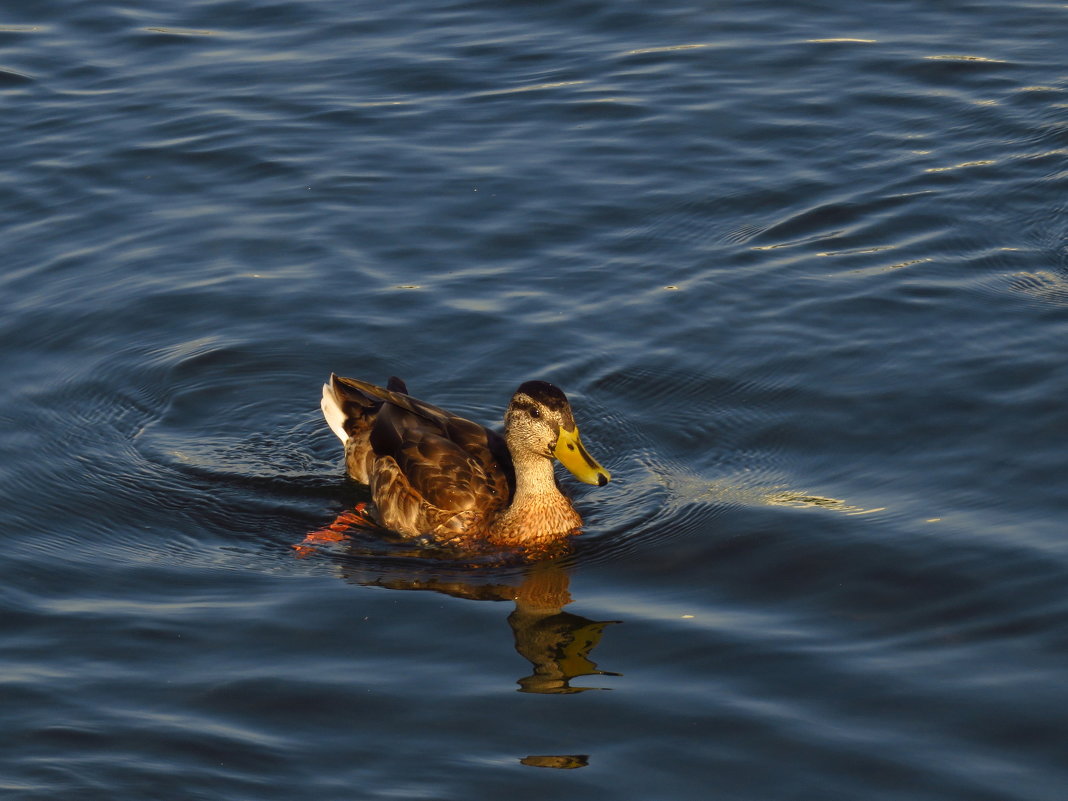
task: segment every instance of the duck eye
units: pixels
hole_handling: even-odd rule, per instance
[[[541,417],[541,413],[539,409],[535,407],[529,408],[529,413],[531,417],[537,419]]]

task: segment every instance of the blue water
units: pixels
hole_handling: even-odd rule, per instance
[[[9,799],[625,799],[1062,801],[1068,783],[1068,558],[1065,444],[1068,439],[1068,7],[1062,2],[570,2],[94,2],[46,0],[0,11],[0,452],[0,683],[4,712],[0,788]],[[615,476],[604,489],[563,480],[588,524],[569,554],[542,564],[476,565],[366,532],[302,558],[291,547],[368,494],[344,479],[340,447],[318,413],[319,386],[331,371],[379,382],[396,373],[424,399],[485,422],[499,422],[509,395],[525,379],[553,380],[569,394],[589,449]]]

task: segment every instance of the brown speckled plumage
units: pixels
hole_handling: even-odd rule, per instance
[[[562,392],[546,382],[526,382],[515,392],[505,417],[505,436],[408,395],[405,383],[393,377],[386,388],[333,374],[323,389],[323,412],[332,429],[344,441],[347,473],[354,479],[370,486],[378,520],[385,527],[406,536],[427,535],[438,541],[464,549],[484,545],[542,547],[576,532],[583,522],[568,499],[559,491],[552,468],[555,454],[584,481],[603,485],[610,477],[582,448],[570,406]]]

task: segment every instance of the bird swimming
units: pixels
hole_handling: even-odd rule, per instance
[[[321,407],[327,423],[344,445],[347,475],[369,486],[379,525],[407,537],[426,536],[439,543],[470,549],[485,545],[528,548],[544,547],[578,532],[583,520],[557,484],[552,461],[558,460],[581,481],[601,487],[611,479],[610,473],[589,454],[580,438],[570,404],[561,389],[545,381],[526,381],[515,392],[504,415],[504,437],[495,431],[410,396],[404,381],[392,377],[385,387],[333,374],[323,388]]]

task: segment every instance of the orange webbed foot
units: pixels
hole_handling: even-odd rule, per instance
[[[308,533],[301,544],[291,546],[299,558],[304,558],[316,552],[316,545],[336,544],[351,538],[344,532],[355,526],[365,526],[374,525],[373,520],[367,512],[365,503],[359,503],[353,509],[341,512],[329,526]]]

